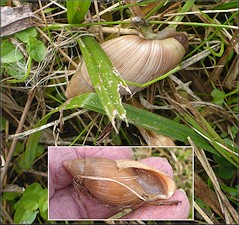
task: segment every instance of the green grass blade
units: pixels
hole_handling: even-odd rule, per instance
[[[114,67],[112,63],[108,57],[94,37],[90,36],[83,36],[78,42],[80,46],[86,65],[89,74],[93,85],[96,92],[99,98],[108,117],[115,129],[116,129],[114,120],[116,115],[123,121],[127,122],[126,117],[126,112],[122,104],[121,99],[119,92],[120,87],[128,89],[126,84],[120,76]]]
[[[135,125],[136,126],[142,127],[151,131],[164,135],[185,143],[186,144],[188,144],[188,139],[186,138],[190,137],[194,142],[197,146],[211,152],[216,153],[215,151],[207,141],[190,128],[177,122],[150,112],[146,110],[137,108],[133,106],[126,104],[124,104],[125,108],[127,112],[127,116],[128,122]]]
[[[67,0],[66,3],[67,11],[67,15],[68,23],[73,24],[79,24],[84,20],[85,16],[89,9],[91,2],[90,0],[82,1],[71,0]]]
[[[188,12],[190,9],[194,4],[195,0],[189,0],[191,1],[186,1],[182,8],[180,9],[179,13],[181,13]],[[177,23],[182,21],[184,17],[184,15],[180,15],[176,16],[173,20],[173,22],[176,22]],[[169,27],[175,28],[179,25],[177,24],[173,24],[169,25]]]
[[[226,159],[232,164],[235,166],[238,166],[239,161],[237,155],[233,152],[238,153],[234,150],[236,149],[230,149],[224,142],[221,138],[210,125],[205,119],[205,118],[201,116],[200,119],[201,124],[203,124],[204,130],[202,127],[193,117],[188,114],[185,114],[184,116],[184,120],[188,123],[194,128],[196,132],[202,136],[211,143],[215,150],[213,153],[217,155],[221,155]]]
[[[177,122],[171,120],[150,112],[146,110],[137,108],[133,106],[123,103],[127,113],[126,114],[128,122],[136,126],[142,127],[151,131],[170,137],[188,144],[188,137],[190,137],[197,147],[213,153],[218,155],[219,153],[205,138],[190,128]],[[68,102],[61,105],[54,110],[49,113],[39,121],[36,127],[38,127],[46,123],[49,118],[53,114],[62,110],[66,110],[73,109],[83,108],[97,112],[102,114],[106,114],[98,97],[96,93],[84,93],[83,95],[77,96],[73,98]],[[32,149],[37,147],[38,140],[40,137],[41,131],[39,131],[30,135],[27,142],[27,150],[30,155],[30,151],[34,152],[36,150]],[[236,167],[239,167],[238,159],[232,158],[228,161]]]
[[[215,10],[222,10],[229,9],[238,8],[238,0],[230,0],[232,1],[225,2],[221,1],[223,2],[219,3],[220,4],[215,7],[211,9]]]

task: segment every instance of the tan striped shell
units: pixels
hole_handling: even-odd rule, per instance
[[[137,204],[137,203],[154,201],[160,199],[167,199],[171,197],[175,190],[175,185],[174,181],[162,172],[140,162],[132,160],[116,160],[116,161],[100,157],[91,157],[89,158],[72,160],[64,162],[64,166],[74,179],[76,183],[76,188],[80,190],[83,186],[97,199],[109,205],[114,205],[121,206]]]
[[[174,37],[170,37],[160,40],[148,40],[135,35],[129,35],[123,36],[104,42],[101,46],[111,60],[114,66],[119,72],[123,79],[133,82],[141,84],[145,83],[162,75],[177,66],[177,65],[185,54],[187,47],[187,37],[185,33],[181,32],[174,32],[179,35]],[[85,92],[92,92],[94,91],[84,60],[80,67],[73,76],[68,86],[65,94],[67,98],[73,97]],[[132,93],[142,90],[142,88],[134,86],[129,86]],[[120,91],[121,95],[130,94],[126,91],[122,89]]]

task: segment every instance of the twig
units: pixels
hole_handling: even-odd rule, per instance
[[[55,125],[59,124],[61,121],[60,119],[58,119],[56,120],[39,127],[31,129],[32,130],[28,130],[21,133],[18,133],[11,135],[8,136],[8,139],[17,138],[21,138],[29,135],[34,133],[48,128]],[[64,122],[69,119],[74,118],[74,117],[85,113],[86,112],[88,111],[86,110],[82,110],[78,111],[67,116],[62,118],[62,121],[63,122]]]
[[[35,89],[34,89],[29,92],[29,93],[27,101],[24,109],[19,123],[17,128],[16,133],[17,134],[21,132],[26,118],[28,112],[32,101],[35,95]],[[9,153],[8,153],[5,166],[2,171],[1,176],[1,181],[3,184],[4,178],[10,165],[11,160],[18,140],[18,137],[14,137],[12,143],[10,147]]]
[[[14,224],[14,222],[10,215],[9,214],[3,206],[4,205],[1,205],[2,213],[4,218],[9,221],[9,224]],[[2,221],[1,221],[2,223],[4,222]]]
[[[197,204],[198,203],[194,202],[194,207],[198,212],[205,220],[208,224],[214,224],[212,221],[206,214]]]
[[[212,182],[214,189],[221,207],[221,210],[223,214],[226,224],[231,224],[235,221],[237,222],[239,218],[237,213],[236,211],[230,203],[226,196],[225,195],[222,191],[217,178],[214,172],[209,163],[204,151],[202,149],[198,149],[189,137],[189,142],[194,148],[195,154],[198,159],[203,167],[208,176]]]

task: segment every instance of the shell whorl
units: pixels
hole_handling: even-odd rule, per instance
[[[114,66],[119,72],[123,79],[133,82],[143,84],[164,74],[175,67],[180,61],[186,52],[185,37],[181,35],[160,40],[148,40],[135,35],[126,35],[104,42],[101,46],[111,60]],[[72,78],[65,94],[67,98],[73,97],[85,92],[93,92],[92,84],[84,60],[80,67]],[[142,90],[142,88],[134,86],[129,86],[132,93]],[[120,89],[120,95],[128,95],[127,91]]]

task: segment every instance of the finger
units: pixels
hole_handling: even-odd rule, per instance
[[[171,166],[166,158],[158,157],[151,157],[147,158],[140,160],[141,162],[150,166],[156,169],[161,171],[167,175],[169,177],[173,179],[173,170]]]
[[[78,219],[79,217],[79,213],[74,200],[71,196],[71,194],[73,191],[73,187],[68,186],[68,187],[62,189],[56,192],[55,193],[53,197],[49,200],[49,219],[53,219],[51,220],[58,219]]]
[[[50,199],[49,204],[49,219],[55,220],[56,219],[68,220],[69,219],[104,219],[109,217],[117,213],[118,209],[113,209],[108,207],[104,204],[99,202],[91,196],[85,192],[81,192],[79,197],[72,186],[67,187],[62,189],[56,192],[54,196]]]
[[[48,163],[49,175],[49,185],[49,189],[53,188],[56,190],[58,190],[72,184],[72,178],[68,172],[67,172],[63,166],[63,162],[67,160],[69,160],[73,158],[77,158],[77,152],[74,148],[64,147],[49,147],[48,150],[48,159],[49,165]]]
[[[160,205],[162,206],[148,205],[142,206],[121,218],[122,219],[146,219],[163,220],[168,219],[166,220],[177,219],[187,219],[189,214],[190,208],[190,204],[185,192],[177,190],[176,190],[174,194],[168,201],[180,201],[180,203],[176,205]],[[159,200],[162,201],[167,201],[165,200]]]
[[[132,152],[132,148],[127,146],[121,146],[123,147],[117,146],[118,147],[114,146],[114,147],[109,146],[95,147],[88,146],[84,147],[81,147],[77,149],[81,158],[94,157],[104,157],[110,159],[116,160],[117,159],[130,159],[133,157]]]

